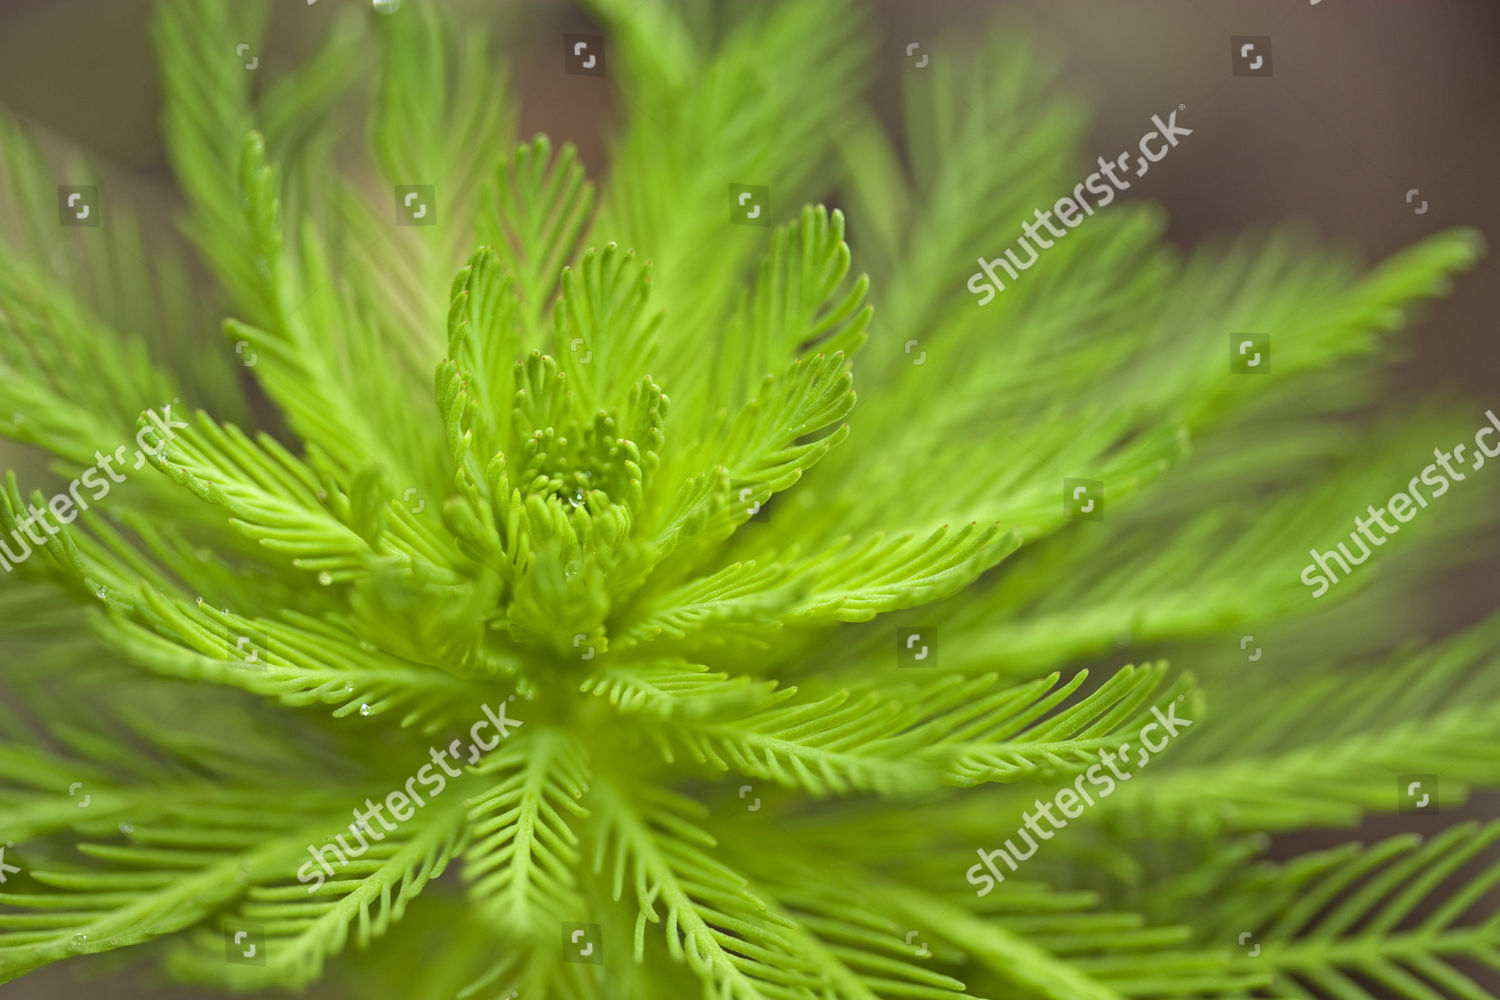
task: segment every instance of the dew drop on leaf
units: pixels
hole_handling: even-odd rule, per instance
[[[333,578],[331,574],[326,571],[320,573],[317,579],[319,584],[323,586],[330,586],[333,582]]]
[[[369,716],[371,712],[370,704],[365,703],[360,706],[359,714],[362,716]]]

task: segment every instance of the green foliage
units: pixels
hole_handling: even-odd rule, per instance
[[[1449,407],[1390,417],[1380,455],[1349,456],[1339,422],[1367,415],[1380,386],[1376,347],[1479,252],[1473,233],[1443,232],[1371,269],[1289,231],[1184,253],[1163,243],[1160,211],[1136,201],[1101,212],[983,310],[961,291],[973,257],[1075,173],[1082,125],[1024,33],[1005,29],[942,48],[906,85],[905,149],[861,103],[872,51],[858,8],[844,0],[742,5],[597,0],[623,117],[598,195],[573,147],[517,140],[492,40],[415,2],[394,14],[345,14],[310,56],[257,91],[228,51],[261,38],[270,7],[239,0],[162,0],[154,20],[182,234],[213,283],[199,290],[172,235],[147,232],[121,198],[104,227],[51,233],[54,168],[14,122],[0,123],[0,434],[49,453],[64,484],[136,436],[147,450],[119,485],[0,579],[0,860],[20,868],[0,889],[0,982],[66,958],[129,949],[184,982],[233,991],[328,986],[347,996],[827,1000],[838,998],[1456,997],[1493,996],[1473,969],[1500,966],[1500,923],[1481,898],[1500,878],[1495,828],[1469,824],[1267,863],[1265,834],[1347,826],[1398,807],[1401,775],[1438,775],[1445,808],[1500,782],[1494,621],[1437,644],[1393,645],[1395,601],[1371,569],[1315,605],[1296,580],[1305,549],[1327,546],[1472,416]],[[1168,705],[1193,721],[1187,736],[1041,849],[1026,871],[977,897],[960,876],[1043,796],[1114,759]],[[441,794],[311,888],[308,850],[347,830],[350,808],[401,789],[489,704],[525,723],[486,755],[461,758]],[[1240,636],[1304,618],[1327,652],[1299,669],[1226,669]],[[1225,375],[1225,332],[1275,329],[1277,368],[1255,380]],[[55,489],[29,469],[0,489],[0,530],[16,532]],[[725,180],[770,184],[772,229],[729,224]],[[1070,523],[1057,502],[1062,478],[1105,481],[1107,521]],[[390,190],[431,184],[435,225],[396,226]],[[898,668],[898,630],[936,630],[937,666]],[[1448,536],[1494,518],[1478,487],[1449,501]],[[571,924],[599,924],[603,965],[571,961]],[[265,964],[225,961],[226,936],[252,926]],[[215,350],[205,308],[230,315]],[[1378,558],[1423,545],[1416,526]],[[335,140],[365,132],[364,159]],[[815,204],[838,191],[849,215]],[[78,273],[56,274],[59,245]]]

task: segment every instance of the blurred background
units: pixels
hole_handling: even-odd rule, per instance
[[[1133,147],[1151,116],[1185,104],[1178,123],[1194,131],[1188,146],[1151,170],[1127,195],[1159,201],[1170,212],[1170,236],[1182,245],[1284,222],[1302,224],[1324,240],[1353,247],[1367,261],[1377,260],[1425,234],[1460,223],[1477,227],[1491,244],[1492,254],[1420,319],[1389,384],[1393,397],[1441,395],[1473,401],[1473,421],[1451,437],[1463,441],[1500,402],[1500,279],[1494,246],[1500,234],[1500,114],[1500,4],[1492,0],[891,0],[867,0],[882,37],[870,98],[896,127],[900,80],[911,68],[906,46],[982,24],[1002,12],[1030,22],[1064,67],[1065,86],[1094,113],[1087,149],[1102,153]],[[0,0],[0,103],[55,143],[75,143],[131,183],[168,220],[176,201],[159,130],[160,88],[149,38],[149,0]],[[494,23],[521,110],[521,134],[539,132],[577,144],[592,177],[607,175],[614,107],[595,81],[563,72],[562,34],[599,31],[585,10],[568,2],[442,0],[442,5]],[[1500,538],[1488,538],[1469,564],[1444,571],[1442,593],[1419,595],[1433,636],[1478,619],[1500,604]],[[305,57],[345,0],[282,0],[260,59],[270,74]],[[43,971],[4,988],[7,1000],[84,996],[190,998],[200,992],[169,988],[132,994],[122,977],[78,987],[68,966]],[[1275,75],[1252,79],[1231,75],[1232,35],[1270,36]],[[1499,816],[1494,796],[1475,798],[1463,814]],[[848,231],[858,260],[859,219],[851,218]],[[332,979],[308,996],[339,996]]]

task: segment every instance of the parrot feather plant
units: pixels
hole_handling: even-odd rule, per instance
[[[1317,601],[1297,577],[1301,564],[1471,415],[1466,407],[1376,408],[1395,332],[1479,255],[1474,233],[1443,231],[1372,267],[1289,230],[1174,250],[1158,208],[1136,199],[1099,211],[986,306],[963,290],[974,262],[1079,175],[1085,123],[1024,31],[1004,24],[942,48],[904,81],[904,120],[894,129],[863,104],[874,62],[871,25],[845,0],[724,5],[596,0],[610,75],[570,82],[617,103],[606,176],[597,191],[572,147],[520,140],[487,33],[447,11],[340,12],[306,58],[279,56],[266,4],[164,0],[153,15],[180,226],[159,224],[146,182],[93,169],[4,120],[0,158],[0,430],[19,444],[3,494],[0,977],[138,973],[223,991],[309,990],[336,997],[801,1000],[970,997],[1088,1000],[1159,997],[1477,998],[1496,995],[1500,826],[1405,816],[1413,832],[1337,847],[1367,815],[1402,812],[1401,781],[1432,789],[1446,811],[1500,778],[1499,624],[1484,622],[1440,641],[1404,640],[1419,524]],[[1271,331],[1275,365],[1253,378],[1228,370],[1227,333]],[[1449,538],[1487,523],[1478,483],[1424,515]],[[1066,506],[1065,479],[1090,481],[1099,506]],[[1287,851],[1272,835],[1319,832],[1338,841]]]

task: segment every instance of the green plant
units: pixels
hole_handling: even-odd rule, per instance
[[[973,258],[1072,179],[1081,125],[1022,34],[1007,30],[941,52],[909,84],[905,159],[859,100],[871,54],[856,8],[828,0],[757,5],[722,21],[704,6],[598,0],[625,117],[598,203],[574,152],[539,139],[515,146],[485,39],[420,9],[348,20],[320,51],[252,99],[253,74],[225,54],[261,34],[260,4],[166,0],[157,17],[169,149],[187,207],[182,226],[223,296],[234,353],[201,347],[207,309],[188,259],[116,200],[101,230],[67,234],[85,256],[68,282],[51,273],[55,173],[12,124],[3,125],[6,250],[0,257],[0,431],[50,452],[65,482],[136,433],[157,454],[96,509],[59,531],[2,581],[6,703],[0,707],[0,839],[24,865],[0,893],[0,979],[67,957],[141,945],[178,979],[238,989],[308,986],[349,943],[387,939],[335,977],[342,993],[363,996],[679,997],[771,998],[1297,996],[1486,996],[1462,964],[1499,965],[1500,921],[1468,916],[1500,865],[1443,888],[1500,833],[1493,825],[1258,864],[1267,833],[1341,825],[1396,807],[1402,774],[1441,774],[1445,805],[1500,778],[1493,624],[1387,661],[1346,654],[1267,684],[1262,672],[1221,666],[1243,632],[1286,622],[1341,641],[1395,634],[1393,595],[1361,579],[1333,595],[1363,616],[1354,627],[1306,597],[1296,570],[1391,480],[1367,455],[1348,455],[1338,428],[1377,388],[1382,338],[1478,253],[1472,233],[1443,233],[1367,272],[1288,234],[1182,256],[1162,244],[1160,212],[1137,201],[1103,211],[983,310],[961,288]],[[1072,782],[1176,698],[1194,725],[1149,771],[1046,845],[1025,873],[976,898],[963,873],[1046,790]],[[429,752],[498,703],[525,725],[345,871],[308,891],[298,870],[362,802],[399,789]],[[336,173],[368,30],[379,36],[379,76],[369,114],[376,173]],[[1226,373],[1225,332],[1275,330],[1275,369],[1252,379]],[[771,183],[777,229],[730,225],[726,183]],[[1068,475],[1106,483],[1107,521],[1068,524],[1058,498]],[[1385,452],[1402,459],[1445,437],[1437,412],[1392,423]],[[392,226],[391,189],[430,184],[437,225]],[[564,960],[568,922],[602,924],[603,966]],[[897,666],[898,628],[942,637],[935,668]],[[263,966],[225,961],[225,929],[263,927]],[[0,514],[7,534],[47,499],[10,476]],[[869,280],[853,274],[842,214],[798,205],[839,188]],[[1088,679],[1078,666],[1171,650],[1199,680],[1152,660]],[[172,433],[140,415],[178,398],[212,407]]]

